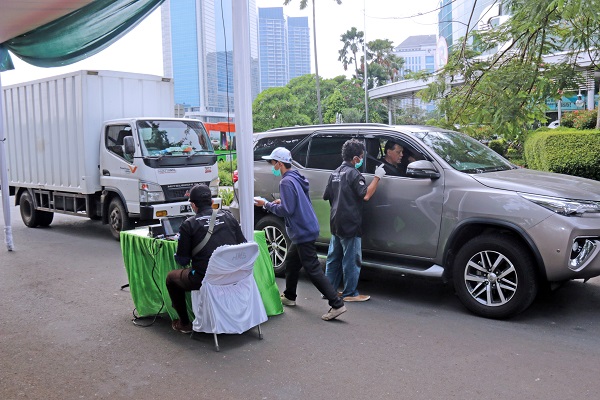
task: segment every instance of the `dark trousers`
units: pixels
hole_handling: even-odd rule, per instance
[[[285,297],[291,300],[295,300],[297,296],[296,292],[299,276],[300,268],[304,268],[314,286],[324,295],[329,302],[330,306],[336,309],[342,307],[344,303],[325,275],[318,259],[314,241],[295,244],[296,252],[292,251],[288,253],[289,260],[287,264],[286,273],[286,288],[284,292]]]
[[[172,306],[179,316],[181,323],[185,325],[190,324],[190,322],[187,311],[186,298],[186,291],[197,290],[201,287],[203,277],[196,271],[194,275],[191,274],[191,268],[173,270],[168,273],[166,279],[166,286],[171,300]]]

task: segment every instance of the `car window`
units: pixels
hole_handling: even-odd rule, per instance
[[[310,141],[308,154],[306,164],[307,168],[334,170],[340,166],[342,162],[341,150],[343,144],[351,137],[345,136],[339,136],[315,136]]]
[[[429,132],[421,132],[415,135],[431,148],[453,168],[459,171],[467,173],[480,173],[512,169],[515,167],[505,159],[485,145],[470,137],[461,133],[452,131],[431,131]]]
[[[411,162],[418,160],[427,159],[422,153],[405,141],[397,137],[385,136],[377,135],[375,139],[367,139],[367,150],[368,154],[366,166],[366,173],[374,173],[375,168],[378,166],[385,157],[385,147],[388,142],[395,143],[403,147],[403,155],[398,165],[398,169],[400,172],[400,176],[405,176],[407,165]]]
[[[255,143],[254,150],[254,161],[258,161],[262,160],[262,156],[270,155],[273,150],[278,147],[284,147],[291,151],[299,142],[307,136],[307,134],[302,135],[286,136],[268,136],[260,139]]]

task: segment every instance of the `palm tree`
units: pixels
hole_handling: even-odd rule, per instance
[[[316,85],[319,122],[321,125],[323,122],[320,93],[320,86],[318,69],[317,52],[316,28],[315,5],[315,0],[312,0],[313,10],[313,34],[315,58]],[[308,0],[300,0],[300,10],[306,9]],[[288,5],[292,0],[284,0],[284,5]],[[340,0],[335,0],[339,6],[343,2]]]
[[[358,31],[356,27],[352,27],[352,28],[342,35],[340,40],[344,43],[343,47],[339,52],[339,56],[338,61],[342,61],[345,70],[347,70],[348,64],[354,62],[355,66],[355,77],[358,77],[359,73],[358,68],[358,61],[356,55],[359,49],[360,45],[361,49],[364,42],[364,31]],[[354,55],[348,59],[348,50]]]

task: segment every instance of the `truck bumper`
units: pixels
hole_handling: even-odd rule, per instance
[[[140,206],[140,220],[155,220],[164,217],[182,215],[193,215],[194,213],[189,202],[187,200],[182,202],[157,204]],[[213,198],[213,207],[221,208],[221,198]]]

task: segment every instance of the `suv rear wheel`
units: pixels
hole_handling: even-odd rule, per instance
[[[274,272],[276,276],[285,276],[286,262],[288,259],[288,255],[291,250],[292,244],[286,233],[284,221],[272,215],[267,215],[259,220],[255,229],[264,231],[267,245],[272,263],[274,268]]]
[[[481,316],[489,318],[504,318],[512,316],[524,310],[531,305],[538,291],[538,285],[533,267],[533,261],[531,255],[520,242],[509,236],[497,233],[484,235],[476,237],[467,242],[458,252],[454,263],[453,276],[455,289],[460,300],[469,310]]]

